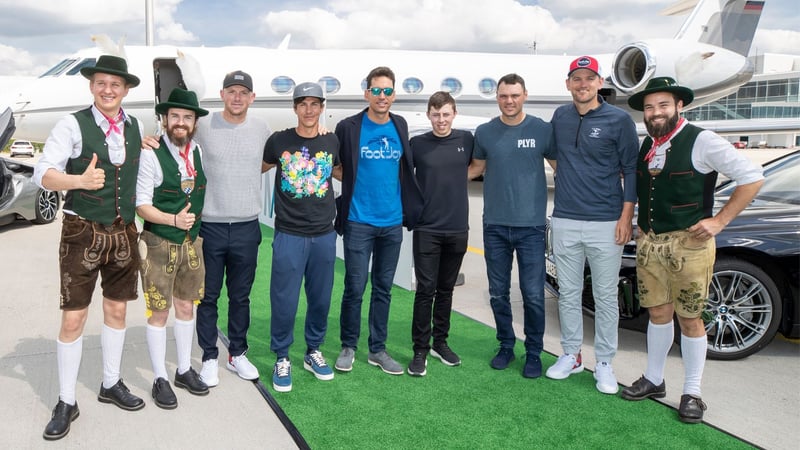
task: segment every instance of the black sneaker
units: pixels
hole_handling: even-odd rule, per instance
[[[636,401],[648,398],[664,398],[666,394],[665,384],[664,380],[660,385],[656,386],[643,375],[629,387],[623,389],[621,396],[623,399]]]
[[[135,411],[143,408],[145,405],[144,401],[140,398],[130,393],[130,391],[124,383],[122,379],[121,379],[113,386],[107,389],[101,384],[100,391],[98,395],[98,401],[105,403],[112,403],[125,410],[131,411]]]
[[[682,394],[679,409],[679,420],[686,423],[698,423],[702,422],[704,412],[707,408],[706,404],[699,397],[688,394]]]
[[[195,395],[202,396],[209,394],[209,388],[200,378],[199,374],[190,367],[185,373],[181,374],[176,370],[174,381],[175,386],[184,389]]]
[[[539,356],[532,354],[526,354],[526,361],[522,373],[523,377],[528,378],[539,378],[542,374],[542,363]]]
[[[407,369],[409,375],[422,377],[426,375],[427,357],[426,352],[419,351],[415,352],[414,356]]]
[[[491,367],[497,370],[502,370],[506,369],[511,362],[515,360],[515,356],[512,348],[503,348],[501,347],[497,354],[490,363]]]
[[[152,397],[157,406],[161,408],[170,410],[177,408],[177,399],[168,380],[162,377],[159,377],[154,381],[152,389]]]
[[[446,342],[441,344],[435,344],[431,350],[431,355],[441,360],[442,363],[448,366],[456,366],[461,364],[461,361],[458,355],[450,349]]]
[[[51,418],[44,431],[43,438],[47,440],[55,440],[60,439],[69,434],[71,422],[75,420],[80,414],[77,402],[73,405],[69,405],[59,399],[59,401],[53,410]]]

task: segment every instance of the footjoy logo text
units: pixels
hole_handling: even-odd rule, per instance
[[[399,144],[393,139],[386,137],[380,137],[369,141],[368,145],[361,148],[360,151],[360,157],[366,159],[400,160],[402,152]]]
[[[376,159],[399,160],[401,155],[400,150],[390,149],[377,149],[373,150],[366,147],[361,149],[360,154],[361,158],[370,159]]]

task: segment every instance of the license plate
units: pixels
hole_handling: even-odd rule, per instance
[[[555,279],[557,279],[557,271],[554,262],[548,259],[545,259],[546,272],[548,276],[550,276]]]

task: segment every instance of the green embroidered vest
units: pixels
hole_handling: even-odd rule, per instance
[[[79,157],[68,161],[65,172],[74,175],[81,175],[88,167],[94,153],[98,156],[96,167],[105,170],[105,184],[100,190],[89,190],[77,189],[68,191],[65,200],[64,209],[69,209],[85,219],[107,225],[112,224],[118,216],[127,224],[133,222],[135,215],[135,193],[141,147],[141,138],[138,120],[128,115],[131,122],[124,126],[125,149],[125,161],[118,167],[110,163],[108,147],[105,135],[96,122],[90,108],[73,113],[78,123],[82,138],[82,149]]]
[[[193,164],[197,173],[194,180],[194,187],[189,196],[181,190],[181,175],[177,161],[173,157],[164,141],[167,137],[162,137],[160,147],[154,150],[163,173],[163,180],[160,186],[156,187],[153,196],[153,206],[163,212],[176,214],[185,208],[187,202],[192,203],[189,211],[195,214],[197,219],[189,232],[190,239],[194,241],[197,237],[199,232],[207,180],[202,165],[200,154],[196,147],[193,153]],[[145,221],[144,228],[163,238],[179,244],[183,242],[187,235],[186,230],[179,229],[171,225],[157,224]]]
[[[638,226],[641,231],[660,233],[686,229],[701,220],[712,216],[714,187],[717,179],[717,171],[706,174],[699,173],[692,164],[692,151],[697,137],[702,129],[688,123],[671,141],[662,171],[655,175],[650,173],[644,157],[652,145],[652,139],[648,136],[642,143],[637,162]]]

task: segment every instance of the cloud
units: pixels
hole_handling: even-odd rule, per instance
[[[31,75],[30,69],[35,65],[33,57],[29,52],[15,48],[6,45],[0,44],[0,64],[3,68],[3,75]]]
[[[183,0],[161,0],[154,2],[155,8],[153,15],[155,19],[156,33],[160,43],[179,44],[189,43],[198,41],[199,39],[195,34],[185,29],[183,25],[175,21],[175,14],[178,6]]]
[[[494,50],[524,52],[537,33],[544,39],[557,33],[558,26],[549,12],[538,6],[523,5],[513,0],[497,0],[491,3],[477,0],[417,0],[387,4],[378,4],[364,0],[341,0],[330,2],[327,8],[313,8],[305,11],[289,10],[270,12],[263,16],[263,25],[276,37],[290,32],[298,45],[316,48],[394,48],[442,50],[451,49],[490,51]]]
[[[770,53],[778,53],[797,54],[800,47],[800,31],[779,29],[777,30],[763,30],[759,29],[756,32],[751,50],[751,54],[757,53],[759,54],[767,52]]]

